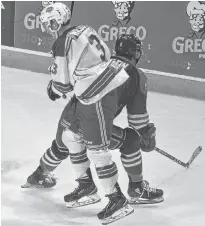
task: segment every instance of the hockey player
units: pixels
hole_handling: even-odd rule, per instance
[[[60,120],[56,139],[52,144],[51,148],[42,156],[40,166],[28,179],[28,184],[41,185],[44,187],[50,187],[56,184],[55,178],[49,176],[52,171],[69,155],[67,147],[70,149],[70,157],[78,178],[79,186],[74,192],[65,196],[65,200],[69,206],[75,206],[81,204],[81,200],[87,197],[87,201],[82,205],[93,203],[100,200],[97,194],[97,189],[93,181],[89,166],[90,164],[89,157],[94,163],[99,177],[110,201],[104,210],[98,214],[99,219],[105,224],[131,213],[134,210],[128,206],[126,198],[122,193],[117,182],[117,168],[115,163],[111,159],[110,153],[107,149],[114,149],[119,148],[121,152],[121,160],[130,180],[129,184],[128,193],[131,198],[130,202],[135,203],[153,203],[163,201],[163,191],[159,189],[154,189],[150,188],[148,182],[144,181],[142,177],[142,162],[140,148],[144,151],[150,151],[154,149],[155,145],[155,128],[153,124],[149,123],[149,117],[146,108],[146,78],[144,74],[135,67],[141,55],[141,44],[137,38],[131,35],[125,35],[120,37],[116,43],[116,56],[109,61],[109,51],[107,47],[100,39],[96,32],[91,28],[87,26],[68,28],[69,22],[69,10],[63,3],[57,3],[44,9],[41,15],[42,24],[43,28],[56,37],[58,37],[53,46],[53,53],[55,62],[50,69],[53,79],[49,84],[48,89],[48,95],[52,100],[56,100],[74,88],[75,95],[65,108]],[[122,129],[113,125],[113,120],[126,105],[128,113],[128,121],[131,128]]]
[[[48,6],[43,9],[40,16],[42,29],[53,35],[57,39],[53,45],[52,50],[55,61],[50,68],[52,79],[48,87],[49,96],[54,99],[64,96],[73,89],[76,96],[80,99],[82,98],[82,102],[75,98],[70,102],[69,111],[66,112],[68,117],[71,121],[67,120],[69,128],[62,135],[62,139],[66,137],[64,143],[68,145],[73,165],[79,181],[89,181],[91,177],[89,166],[91,160],[95,166],[99,178],[107,196],[109,198],[109,202],[103,210],[97,215],[104,225],[126,216],[134,212],[134,210],[128,203],[128,201],[121,191],[118,181],[118,173],[116,164],[112,160],[111,154],[108,150],[111,136],[113,121],[112,113],[117,104],[113,105],[108,92],[121,85],[129,77],[126,72],[116,65],[113,69],[109,67],[110,52],[107,46],[101,40],[95,30],[88,26],[69,27],[70,17],[70,11],[68,7],[61,3],[55,3]],[[90,187],[83,187],[81,191],[78,191],[77,195],[85,193],[86,189],[92,190],[91,198],[96,202],[100,200],[96,192],[97,190],[93,183],[88,183]],[[90,95],[91,93],[92,97],[84,100],[84,95]],[[72,199],[72,197],[65,196],[65,200]],[[105,128],[108,127],[109,131]]]

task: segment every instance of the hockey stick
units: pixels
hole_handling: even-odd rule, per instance
[[[194,160],[200,153],[202,151],[202,147],[200,145],[194,152],[187,163],[187,169],[188,169]]]
[[[154,150],[170,159],[175,162],[184,167],[188,169],[194,160],[200,153],[202,151],[202,147],[200,145],[193,153],[188,162],[187,163],[183,162],[180,160],[171,155],[166,152],[162,150],[157,147],[156,146]]]
[[[70,8],[71,14],[71,19],[72,17],[74,5],[75,2],[73,0],[71,3],[71,10]]]

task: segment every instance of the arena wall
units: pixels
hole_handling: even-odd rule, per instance
[[[157,71],[145,69],[142,68],[146,74],[148,78],[148,90],[163,93],[180,96],[202,100],[205,100],[205,79],[176,74]],[[2,46],[1,49],[1,62],[2,66],[16,68],[31,71],[48,74],[48,68],[52,61],[51,55],[47,53],[38,52],[30,50],[26,50],[12,47]]]

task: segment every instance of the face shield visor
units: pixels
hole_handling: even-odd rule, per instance
[[[49,20],[45,22],[42,21],[41,24],[41,28],[42,32],[45,32],[53,36],[54,37],[56,37],[57,32],[60,30],[61,26],[60,23],[59,25],[55,19],[50,19],[52,20]]]

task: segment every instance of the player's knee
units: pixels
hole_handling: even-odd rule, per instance
[[[126,134],[125,130],[119,127],[114,125],[112,130],[112,134],[111,141],[109,147],[110,150],[119,149],[120,149],[123,144],[124,140],[126,136]]]
[[[70,130],[65,130],[62,135],[62,141],[65,146],[69,149],[71,150],[69,151],[74,150],[78,150],[79,148],[79,146],[84,146],[84,142],[82,137],[78,134],[74,133]],[[83,151],[85,148],[86,147],[83,147]]]
[[[57,145],[56,140],[53,140],[51,147],[51,150],[55,157],[56,156],[59,160],[63,160],[67,158],[69,154],[69,150],[68,149],[64,147],[59,147],[61,146]]]
[[[87,154],[89,158],[93,163],[97,167],[103,167],[109,165],[110,165],[114,162],[112,162],[112,157],[109,151],[107,150],[88,150]]]
[[[137,152],[135,151],[140,149],[140,137],[139,135],[134,129],[130,128],[125,128],[126,136],[122,146],[121,145],[120,152],[123,154],[131,154]]]

